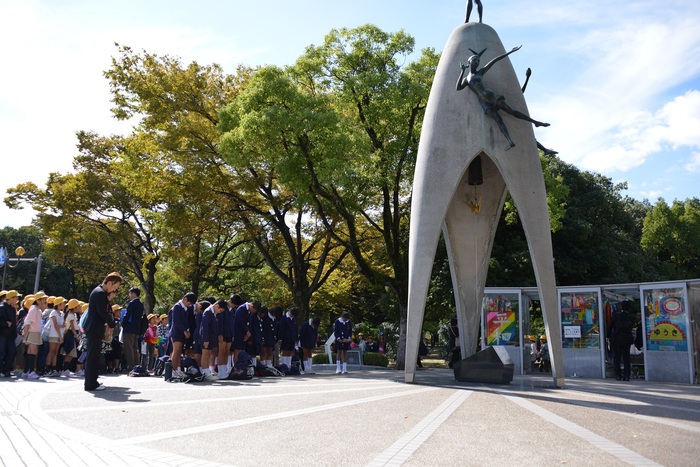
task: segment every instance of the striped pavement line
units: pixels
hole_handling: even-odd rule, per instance
[[[593,432],[583,427],[549,411],[521,397],[508,395],[498,391],[502,396],[525,409],[537,415],[546,421],[553,424],[566,431],[578,437],[624,462],[637,466],[658,466],[661,465],[623,446]]]
[[[417,425],[398,440],[391,446],[368,463],[368,467],[395,466],[402,465],[444,422],[467,398],[473,392],[463,390],[457,391],[437,408],[423,419]]]

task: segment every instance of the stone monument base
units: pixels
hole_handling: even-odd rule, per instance
[[[513,380],[514,370],[514,364],[507,352],[503,347],[495,346],[490,347],[460,361],[453,365],[455,380],[462,382],[469,382],[499,384],[509,384]]]

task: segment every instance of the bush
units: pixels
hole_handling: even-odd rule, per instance
[[[320,353],[312,356],[312,363],[315,364],[328,364],[328,355],[325,353]],[[336,354],[334,353],[332,354],[333,360],[334,364],[336,360]]]
[[[389,362],[388,356],[373,352],[367,352],[362,355],[363,363],[365,365],[387,367]]]

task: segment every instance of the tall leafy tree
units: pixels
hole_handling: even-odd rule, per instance
[[[284,71],[276,67],[266,67],[257,71],[247,86],[234,101],[223,109],[220,128],[222,132],[221,151],[234,174],[235,188],[227,194],[239,207],[239,217],[244,224],[248,234],[273,272],[286,283],[293,296],[294,303],[308,315],[312,295],[321,287],[347,254],[322,223],[318,221],[308,195],[308,180],[303,171],[305,160],[314,160],[330,171],[337,170],[347,137],[338,127],[337,115],[328,106],[325,98],[300,92]]]
[[[136,52],[127,47],[120,47],[120,56],[114,59],[111,69],[106,73],[112,87],[115,115],[119,118],[142,117],[137,131],[160,149],[144,152],[144,173],[164,181],[170,192],[166,199],[177,200],[158,212],[164,245],[175,255],[188,256],[182,265],[189,270],[193,289],[203,282],[208,286],[222,287],[223,277],[237,266],[230,261],[242,242],[252,242],[260,254],[248,266],[259,267],[262,260],[287,286],[291,300],[308,312],[311,296],[323,283],[331,271],[327,268],[343,258],[328,262],[330,252],[337,247],[306,216],[304,206],[293,191],[278,184],[273,165],[260,164],[252,160],[248,147],[255,143],[254,126],[265,128],[268,122],[255,119],[263,115],[255,110],[256,99],[265,98],[266,89],[273,91],[269,96],[273,99],[286,99],[275,90],[264,87],[269,75],[242,67],[233,75],[227,75],[216,65],[202,66],[194,62],[185,66],[176,58]],[[232,141],[223,158],[219,142],[219,110],[227,103],[233,103],[229,125],[223,127],[225,132],[236,128],[235,135],[249,139],[244,146]],[[236,116],[247,109],[238,105],[238,101],[251,103],[248,114],[239,122]]]
[[[80,243],[88,243],[90,248],[96,248],[102,260],[96,263],[103,266],[103,270],[97,277],[107,274],[105,269],[125,268],[141,285],[145,291],[144,304],[150,311],[155,303],[154,286],[157,262],[160,258],[159,243],[152,233],[152,224],[148,213],[154,207],[151,199],[140,196],[138,192],[131,190],[125,177],[122,156],[128,150],[123,137],[104,137],[88,132],[78,132],[79,154],[74,158],[73,167],[76,173],[63,175],[51,173],[44,190],[29,182],[8,190],[9,196],[5,201],[12,207],[19,206],[21,202],[28,202],[38,213],[38,224],[44,233],[54,241],[61,242],[74,251],[79,251]],[[70,226],[81,226],[79,231]],[[88,250],[85,254],[95,253]]]
[[[227,273],[240,267],[259,267],[259,259],[238,255],[238,248],[248,240],[241,232],[243,228],[237,216],[238,207],[224,194],[231,190],[231,175],[218,151],[219,134],[217,130],[219,108],[234,99],[251,73],[249,69],[240,66],[235,75],[226,74],[218,65],[182,64],[179,58],[135,51],[129,47],[117,45],[118,54],[105,74],[109,81],[114,105],[112,112],[120,120],[138,119],[132,141],[135,147],[129,154],[134,189],[159,202],[151,214],[157,234],[162,243],[163,252],[169,259],[169,266],[186,280],[187,288],[199,293],[208,288],[221,290]]]
[[[655,256],[661,263],[662,275],[659,279],[668,280],[676,280],[700,277],[700,200],[696,198],[691,198],[684,201],[675,200],[670,207],[661,197],[644,218],[641,240],[642,247],[646,253]]]
[[[311,192],[317,211],[334,238],[350,251],[359,271],[373,284],[388,287],[395,295],[398,309],[396,314],[400,324],[400,336],[396,368],[403,368],[407,317],[407,240],[412,178],[421,124],[438,57],[432,49],[423,50],[417,61],[409,62],[408,57],[413,52],[414,39],[404,32],[387,33],[372,25],[366,25],[353,29],[332,30],[326,37],[323,46],[309,46],[292,71],[296,81],[309,94],[327,97],[337,113],[343,117],[343,128],[351,129],[354,146],[342,168],[355,179],[352,184],[345,183],[348,177],[338,178],[325,177],[312,160],[307,160],[305,170],[311,180]],[[341,224],[332,224],[340,218]]]

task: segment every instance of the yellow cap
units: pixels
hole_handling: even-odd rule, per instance
[[[54,304],[56,307],[60,305],[66,301],[64,297],[60,296],[58,296],[54,298]]]
[[[121,308],[118,304],[114,304],[113,306],[112,304],[112,311],[117,311],[121,309]]]
[[[47,297],[45,293],[43,291],[39,291],[34,294],[34,300],[37,301],[38,301]]]
[[[84,312],[88,309],[89,305],[88,303],[83,303],[81,306],[81,311]]]
[[[24,307],[30,307],[35,301],[35,296],[32,294],[26,296],[23,302]]]
[[[73,309],[80,305],[80,301],[74,298],[73,298],[68,301],[67,306],[68,310]]]
[[[6,300],[8,300],[12,298],[21,295],[15,290],[9,290],[4,294],[6,298]],[[0,295],[2,295],[1,293]]]

